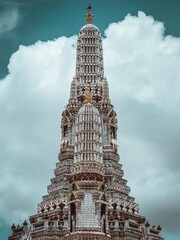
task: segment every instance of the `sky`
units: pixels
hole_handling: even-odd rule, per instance
[[[102,31],[104,56],[105,74],[109,83],[110,97],[117,113],[118,121],[118,135],[119,151],[125,174],[124,178],[128,180],[128,184],[131,188],[131,194],[140,206],[140,212],[153,225],[161,224],[163,237],[167,240],[180,240],[180,186],[179,182],[180,174],[180,111],[180,17],[179,13],[180,5],[180,0],[160,0],[156,1],[132,0],[91,0],[94,16],[94,23]],[[72,1],[68,0],[0,0],[0,164],[0,240],[4,240],[8,237],[12,223],[20,224],[31,215],[36,213],[37,204],[41,201],[42,196],[46,194],[58,157],[60,142],[60,126],[61,114],[68,101],[71,81],[75,73],[75,60],[77,35],[80,29],[85,23],[85,12],[89,1],[81,0]]]

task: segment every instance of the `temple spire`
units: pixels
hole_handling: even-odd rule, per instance
[[[139,207],[132,196],[130,196],[130,188],[127,184],[127,180],[123,178],[124,173],[119,157],[117,145],[117,116],[113,106],[110,101],[109,96],[109,89],[107,80],[104,76],[103,51],[101,33],[99,29],[93,24],[93,14],[91,10],[91,4],[87,8],[86,17],[87,23],[80,30],[77,41],[76,71],[71,84],[70,97],[69,102],[62,113],[61,126],[61,133],[62,137],[61,142],[60,151],[54,174],[49,186],[47,195],[43,196],[42,200],[38,205],[38,212],[30,217],[30,229],[28,229],[26,220],[21,227],[13,224],[11,228],[12,232],[8,240],[20,240],[24,239],[41,240],[53,240],[57,239],[70,240],[75,240],[79,239],[84,240],[104,240],[131,239],[138,240],[142,239],[155,240],[164,240],[161,236],[161,227],[150,226],[145,217],[139,214]]]
[[[93,14],[91,10],[92,8],[90,4],[89,4],[87,8],[86,19],[87,24],[93,24]]]
[[[87,8],[86,18],[87,20],[87,24],[83,26],[80,30],[78,37],[77,46],[76,69],[75,75],[77,80],[77,100],[83,103],[86,98],[86,93],[93,96],[93,101],[98,102],[102,100],[102,89],[104,76],[103,53],[101,34],[99,29],[93,24],[93,15],[90,4]],[[91,84],[91,95],[88,89],[88,79]]]

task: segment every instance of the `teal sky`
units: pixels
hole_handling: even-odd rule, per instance
[[[85,15],[87,4],[91,3],[94,15],[94,22],[99,28],[103,34],[108,25],[113,22],[122,21],[127,14],[137,15],[137,11],[142,11],[151,16],[156,20],[164,23],[166,30],[166,35],[172,35],[176,37],[180,37],[180,16],[179,12],[180,8],[180,0],[90,0],[92,1],[86,0],[0,0],[0,81],[8,74],[8,67],[9,60],[12,54],[17,51],[20,45],[28,46],[38,41],[46,41],[55,39],[61,36],[68,36],[76,35],[81,27],[85,24]],[[0,214],[0,240],[5,240],[9,234],[10,228],[4,222]],[[176,240],[180,239],[178,235],[172,235],[172,232],[166,232],[164,236],[166,240]]]

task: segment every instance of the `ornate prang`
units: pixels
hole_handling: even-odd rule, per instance
[[[102,44],[101,34],[99,30],[93,23],[93,15],[91,11],[91,7],[89,4],[86,16],[87,24],[80,29],[77,42],[77,51],[76,74],[72,81],[69,102],[62,114],[61,127],[61,140],[59,157],[59,161],[54,172],[55,175],[48,187],[48,194],[42,198],[42,202],[38,204],[37,214],[30,217],[30,227],[29,229],[25,220],[22,227],[12,225],[11,229],[12,233],[8,240],[32,239],[30,240],[74,240],[84,239],[99,240],[138,240],[142,239],[155,240],[164,240],[161,236],[161,227],[151,227],[146,218],[139,214],[139,207],[134,198],[129,195],[130,189],[126,181],[123,177],[124,173],[121,165],[119,161],[117,138],[117,122],[116,113],[112,104],[109,98],[109,89],[107,80],[104,74],[104,70]]]

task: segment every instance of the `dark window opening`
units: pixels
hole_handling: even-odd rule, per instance
[[[70,206],[71,217],[70,226],[70,232],[74,232],[75,231],[76,221],[76,208],[75,203],[71,203]]]

